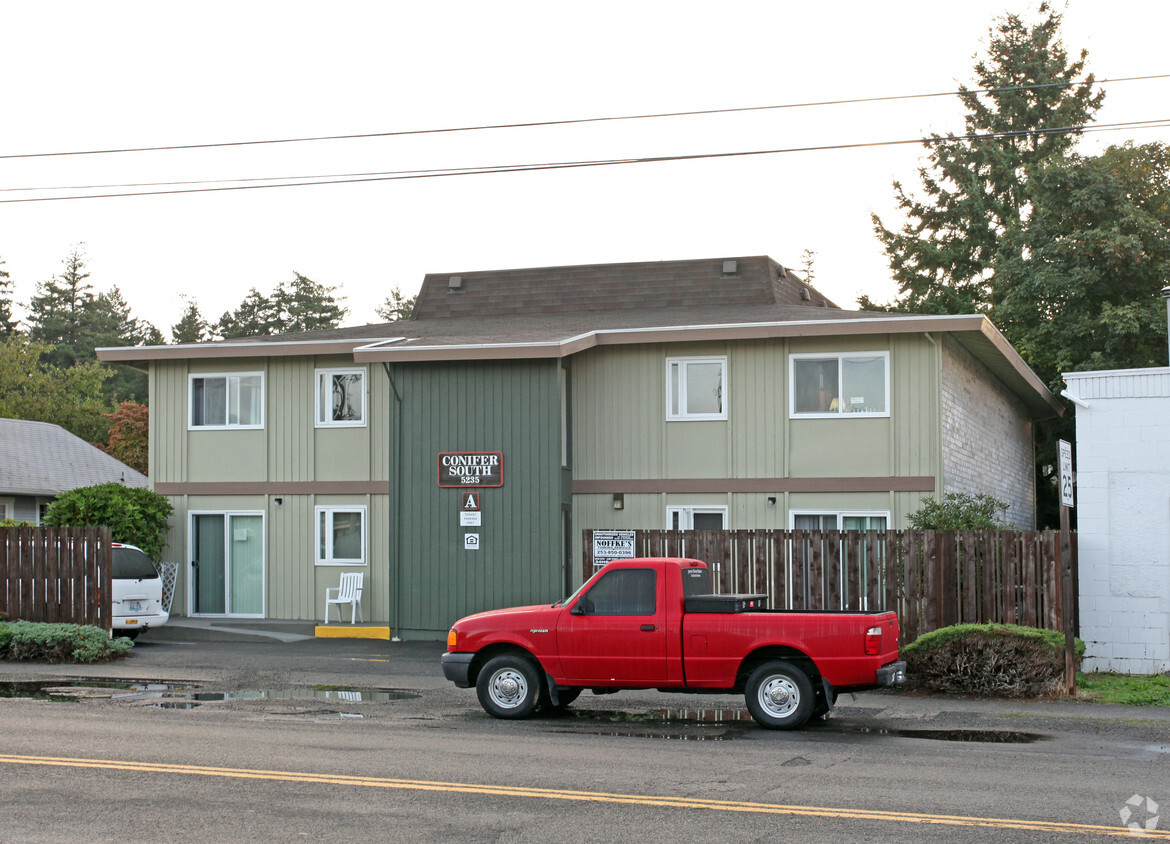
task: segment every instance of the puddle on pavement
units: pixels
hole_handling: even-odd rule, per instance
[[[829,725],[811,727],[817,732],[828,732],[840,734],[869,734],[952,742],[1000,743],[1010,744],[1025,744],[1050,739],[1047,735],[1027,732],[1003,730],[945,729],[912,729],[847,726],[827,724]]]
[[[734,740],[744,736],[744,721],[752,721],[747,710],[727,709],[666,709],[640,713],[617,711],[568,709],[548,717],[575,723],[576,727],[553,731],[560,732],[585,733],[596,735],[681,741],[709,742]]]
[[[17,681],[0,683],[0,698],[18,698],[65,702],[87,699],[106,699],[120,701],[158,700],[154,707],[173,709],[193,709],[202,702],[257,699],[266,700],[334,700],[347,703],[396,701],[419,698],[418,693],[391,689],[361,689],[326,686],[305,687],[277,690],[252,690],[228,692],[201,692],[198,685],[185,683],[159,683],[143,681],[113,681],[98,679],[82,679],[70,681]]]
[[[567,710],[547,717],[575,723],[581,727],[559,731],[613,736],[670,739],[688,741],[723,741],[742,737],[756,725],[746,709],[726,709],[664,709],[641,713],[605,710]],[[939,741],[1017,744],[1034,743],[1051,737],[1042,734],[1004,730],[894,728],[858,726],[828,722],[812,722],[804,728],[813,733],[857,734],[921,739]]]

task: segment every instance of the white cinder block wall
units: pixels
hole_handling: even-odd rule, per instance
[[[1068,394],[1076,398],[1076,506],[1079,552],[1080,631],[1086,646],[1085,669],[1145,674],[1170,671],[1170,368],[1143,369],[1064,374]]]

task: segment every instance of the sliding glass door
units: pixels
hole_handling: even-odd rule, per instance
[[[247,512],[197,512],[191,514],[189,588],[191,615],[264,616],[264,514]]]

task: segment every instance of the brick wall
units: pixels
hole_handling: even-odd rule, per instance
[[[942,441],[943,493],[987,494],[1008,503],[1007,521],[1022,529],[1035,528],[1035,490],[1033,460],[1032,424],[1024,404],[981,363],[954,340],[948,337],[944,339],[942,367]]]

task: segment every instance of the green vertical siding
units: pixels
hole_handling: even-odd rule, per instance
[[[559,384],[556,361],[469,364],[434,364],[391,367],[402,401],[400,478],[391,477],[391,535],[399,511],[401,559],[391,563],[391,618],[398,634],[406,638],[430,638],[443,635],[450,624],[464,615],[490,608],[555,600],[561,594],[560,523],[561,496]],[[461,490],[437,487],[437,455],[448,452],[498,451],[504,454],[504,487],[480,489],[483,525],[479,528],[461,528],[459,522]],[[464,550],[464,533],[479,533],[480,549]]]

